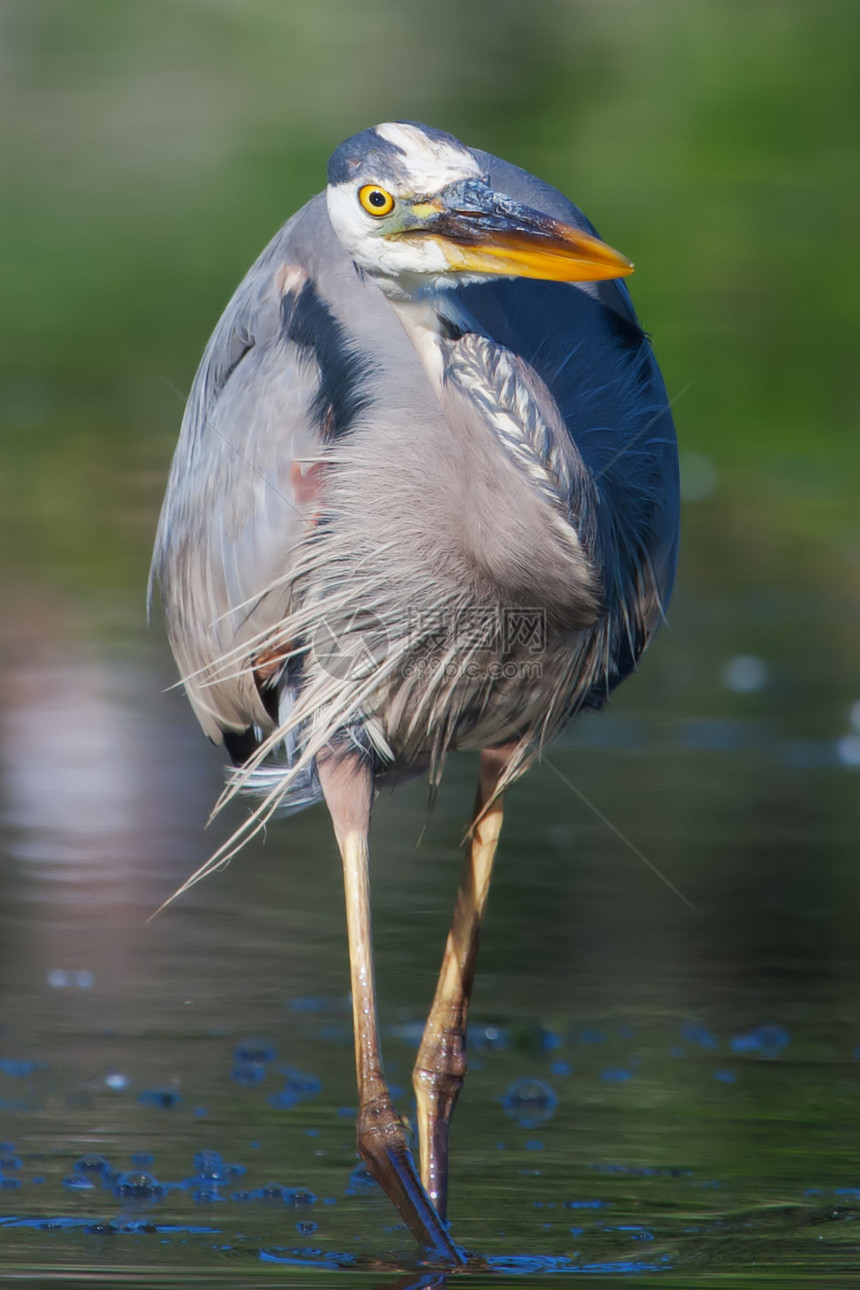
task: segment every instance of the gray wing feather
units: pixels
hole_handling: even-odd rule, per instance
[[[293,219],[279,232],[250,270],[229,303],[205,351],[189,397],[157,533],[151,576],[160,584],[170,639],[193,707],[207,735],[219,742],[224,729],[244,730],[251,719],[264,727],[270,723],[251,675],[216,671],[222,657],[283,619],[288,598],[282,584],[292,552],[309,528],[307,509],[295,496],[293,463],[301,470],[321,453],[320,435],[309,410],[319,381],[312,358],[285,336],[282,325],[283,266],[291,267],[294,259]]]

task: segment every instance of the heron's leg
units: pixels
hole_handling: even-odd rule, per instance
[[[413,1084],[417,1100],[421,1180],[442,1221],[447,1215],[448,1143],[450,1122],[466,1071],[466,1028],[481,927],[503,815],[503,800],[499,796],[482,816],[492,798],[511,749],[495,749],[482,752],[473,833],[468,846],[450,930],[431,1010],[425,1027],[413,1075]]]
[[[320,761],[319,773],[325,799],[331,815],[343,863],[353,1006],[354,1035],[359,1103],[357,1142],[359,1153],[368,1170],[392,1200],[417,1241],[448,1262],[463,1263],[465,1258],[451,1239],[420,1182],[407,1142],[404,1128],[395,1111],[383,1073],[377,1023],[371,937],[368,843],[373,774],[359,758],[348,756]]]

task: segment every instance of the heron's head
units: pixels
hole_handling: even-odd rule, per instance
[[[346,140],[329,160],[327,197],[330,220],[341,243],[359,267],[374,277],[389,295],[413,295],[425,285],[437,287],[494,276],[525,277],[573,282],[614,278],[632,273],[632,263],[598,239],[493,189],[476,155],[451,135],[412,122],[384,123]]]

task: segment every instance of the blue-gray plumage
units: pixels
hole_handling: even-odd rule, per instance
[[[190,700],[209,737],[224,741],[237,767],[227,793],[248,789],[261,799],[247,826],[194,877],[220,864],[277,809],[298,809],[325,797],[344,859],[361,1102],[359,1150],[418,1238],[448,1260],[462,1257],[444,1227],[448,1122],[464,1072],[463,1038],[478,932],[501,815],[501,793],[576,710],[599,706],[634,666],[662,620],[674,577],[678,529],[677,453],[665,388],[621,277],[633,269],[564,196],[528,173],[426,126],[390,122],[346,141],[330,160],[328,192],[312,199],[273,239],[237,290],[209,343],[192,389],[160,522],[153,567],[163,593],[168,631]],[[367,833],[373,785],[384,777],[428,769],[434,784],[453,748],[482,749],[481,789],[466,870],[437,995],[416,1068],[423,1187],[417,1179],[382,1078],[376,1037],[367,909]]]

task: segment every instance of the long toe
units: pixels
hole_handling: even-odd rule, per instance
[[[391,1199],[415,1238],[433,1258],[445,1263],[463,1266],[468,1262],[467,1256],[456,1244],[434,1208],[421,1182],[401,1124],[394,1117],[383,1123],[359,1124],[358,1144],[360,1154],[369,1172]]]

